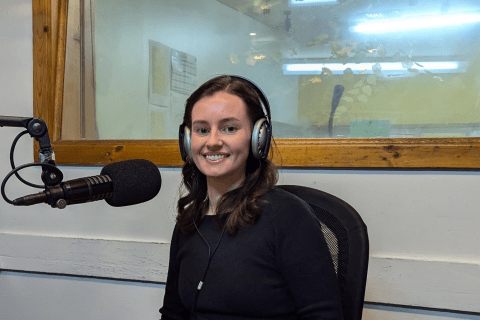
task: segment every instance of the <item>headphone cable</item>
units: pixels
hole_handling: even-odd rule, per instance
[[[206,240],[200,232],[196,224],[195,219],[193,219],[193,222],[196,229],[198,233],[203,240],[206,244],[208,248],[209,254],[209,256],[206,267],[203,274],[202,278],[197,287],[197,288],[192,306],[191,310],[190,317],[189,319],[193,319],[192,318],[199,294],[202,287],[211,261],[213,256],[217,249],[222,239],[226,229],[226,223],[224,223],[224,225],[220,238],[215,247],[213,251],[214,252],[211,252],[211,248],[207,241]]]

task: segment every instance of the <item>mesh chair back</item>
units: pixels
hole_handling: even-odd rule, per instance
[[[297,196],[309,204],[322,225],[322,230],[331,254],[337,277],[342,303],[343,314],[345,320],[361,320],[362,315],[368,266],[369,246],[367,228],[357,211],[344,201],[328,193],[315,189],[301,186],[285,185],[279,185],[278,187],[287,191]]]

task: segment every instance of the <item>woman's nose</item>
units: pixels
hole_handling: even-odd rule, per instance
[[[209,136],[208,135],[207,146],[210,149],[218,149],[222,147],[223,145],[223,141],[221,140],[220,131],[213,128]]]

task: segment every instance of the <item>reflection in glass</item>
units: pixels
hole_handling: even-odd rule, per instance
[[[479,88],[480,84],[480,2],[472,0],[412,0],[406,1],[372,0],[304,1],[294,0],[134,0],[103,0],[94,2],[93,26],[96,123],[99,139],[175,139],[182,119],[185,100],[192,91],[206,80],[220,74],[235,74],[249,78],[263,89],[271,103],[275,138],[304,137],[459,137],[480,136]],[[334,88],[343,86],[342,94],[334,97]]]

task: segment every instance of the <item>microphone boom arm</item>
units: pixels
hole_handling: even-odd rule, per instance
[[[39,151],[40,163],[49,164],[53,166],[42,166],[41,180],[47,185],[52,186],[61,182],[63,178],[63,175],[59,169],[55,167],[51,167],[56,165],[55,160],[55,154],[50,142],[50,140],[46,123],[41,118],[36,118],[8,116],[0,116],[0,127],[6,126],[7,127],[22,127],[26,128],[31,137],[35,138],[39,143],[40,147]]]

